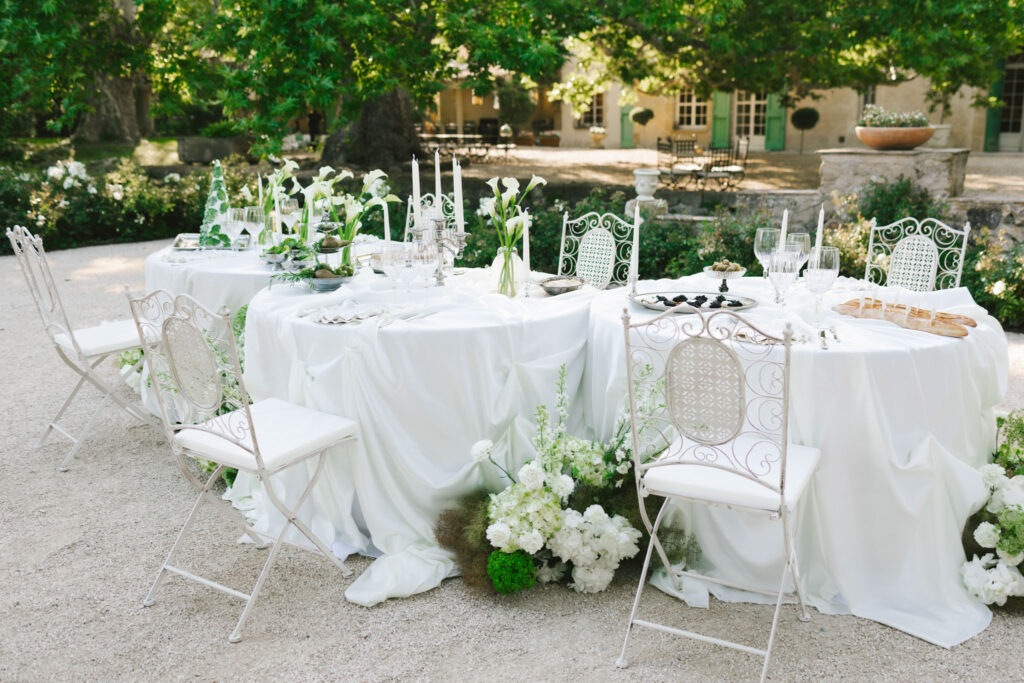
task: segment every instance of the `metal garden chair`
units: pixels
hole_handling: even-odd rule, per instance
[[[229,639],[232,643],[241,640],[241,631],[290,527],[294,527],[347,576],[353,574],[296,514],[322,474],[327,449],[356,439],[357,425],[353,421],[272,398],[251,403],[245,388],[227,307],[215,315],[186,294],[173,298],[167,291],[158,290],[142,298],[128,298],[143,346],[144,357],[160,408],[162,422],[177,464],[199,494],[143,604],[153,605],[158,588],[168,573],[176,574],[245,600],[245,607]],[[262,484],[267,499],[287,520],[276,538],[243,525],[247,535],[263,544],[262,537],[275,543],[249,595],[175,566],[175,558],[206,497],[216,500],[210,489],[227,467],[254,474]],[[292,467],[307,467],[311,478],[303,491],[282,492],[273,486],[274,475]],[[215,469],[203,483],[188,468],[188,458],[215,463]]]
[[[640,512],[650,539],[618,666],[627,667],[626,651],[634,625],[649,628],[763,656],[762,681],[768,665],[788,577],[791,573],[803,621],[808,618],[795,554],[790,516],[812,479],[820,457],[819,450],[787,442],[791,329],[787,323],[782,339],[765,334],[731,311],[719,311],[707,315],[684,304],[650,320],[632,323],[628,311],[623,314],[630,409],[633,427],[632,444]],[[780,520],[786,561],[777,593],[672,567],[658,534],[666,509],[674,499],[760,513]],[[653,551],[657,552],[676,588],[680,577],[690,577],[776,597],[776,605],[767,644],[758,648],[639,619],[637,614]],[[639,431],[638,399],[652,391],[664,396],[663,408]],[[644,502],[649,495],[666,498],[653,523],[648,516]],[[658,453],[656,457],[644,459],[643,453]],[[680,316],[676,310],[693,313]]]
[[[967,244],[971,227],[969,221],[961,231],[933,218],[926,218],[920,221],[912,216],[885,226],[878,226],[872,218],[866,264],[865,281],[890,286],[899,286],[912,291],[927,291],[959,287]]]
[[[568,213],[564,213],[558,268],[558,276],[578,276],[586,283],[599,289],[604,289],[612,285],[621,286],[627,284],[629,277],[629,267],[633,246],[633,232],[639,229],[639,225],[633,225],[613,214],[591,212],[570,221]]]
[[[72,446],[62,459],[59,467],[61,471],[67,471],[69,463],[73,460],[103,407],[111,400],[127,413],[145,424],[154,424],[152,417],[141,407],[122,398],[97,373],[97,369],[105,359],[140,347],[140,342],[135,326],[130,319],[104,323],[88,328],[72,329],[48,263],[41,239],[20,225],[5,230],[11,244],[47,333],[62,361],[78,375],[78,381],[37,442],[36,448],[42,447],[54,431],[71,440]],[[92,413],[77,438],[59,424],[78,392],[88,383],[102,394],[102,400]]]

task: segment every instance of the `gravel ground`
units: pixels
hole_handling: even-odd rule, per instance
[[[142,609],[142,600],[194,497],[154,428],[133,425],[121,412],[106,408],[70,472],[60,474],[55,467],[67,444],[57,440],[36,451],[32,447],[44,422],[56,411],[74,381],[51,350],[13,257],[0,257],[0,284],[5,292],[0,317],[2,396],[0,400],[0,587],[0,680],[221,679],[443,679],[642,680],[753,679],[760,664],[750,656],[650,631],[638,631],[630,646],[632,667],[622,672],[614,667],[638,574],[636,567],[622,570],[609,590],[594,596],[579,595],[564,587],[544,587],[506,598],[477,595],[454,578],[432,592],[366,609],[347,603],[342,594],[349,583],[322,557],[286,546],[236,646],[226,641],[240,611],[239,601],[182,579],[168,579],[154,607]],[[1024,601],[1019,599],[998,611],[986,632],[949,651],[868,620],[814,614],[809,624],[797,621],[795,608],[783,610],[770,676],[774,680],[833,678],[860,680],[1019,680]],[[127,315],[121,284],[142,290],[144,256],[167,242],[75,249],[50,256],[74,324],[82,326]],[[248,590],[267,551],[238,545],[226,510],[212,508],[186,548],[181,562],[239,589]],[[760,644],[771,622],[770,606],[712,604],[711,610],[690,609],[655,590],[647,591],[642,609],[647,618]],[[1024,335],[1011,334],[1011,377],[1007,408],[1024,408]],[[356,558],[350,563],[358,574],[369,561]],[[80,408],[72,414],[80,425],[88,413]]]

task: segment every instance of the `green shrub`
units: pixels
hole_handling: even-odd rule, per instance
[[[902,175],[895,181],[891,182],[871,180],[861,192],[856,203],[859,214],[868,219],[875,218],[878,225],[883,226],[909,216],[921,219],[928,217],[944,219],[948,212],[948,206],[935,200],[926,189],[915,184],[911,179]]]
[[[986,227],[971,234],[971,242],[968,247],[963,271],[962,284],[968,288],[977,303],[982,306],[1006,328],[1019,330],[1024,329],[1024,243],[1016,242],[1004,231],[994,232]]]
[[[511,553],[495,550],[490,555],[487,562],[487,572],[493,583],[495,589],[498,593],[507,594],[532,587],[536,579],[536,573],[532,557],[524,551],[520,550]]]

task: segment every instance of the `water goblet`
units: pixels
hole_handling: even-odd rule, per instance
[[[224,224],[223,233],[230,239],[229,246],[232,250],[236,250],[236,242],[245,226],[244,224],[245,216],[245,209],[234,207],[229,209]]]
[[[776,298],[775,302],[785,308],[785,295],[788,289],[796,280],[802,262],[798,249],[787,247],[778,249],[769,259],[769,277],[776,291]]]
[[[797,271],[807,262],[811,248],[811,242],[809,233],[796,232],[787,234],[786,243],[786,248],[794,247],[798,250],[800,262]]]
[[[776,250],[781,232],[779,229],[771,228],[759,228],[756,232],[754,244],[754,248],[755,256],[762,265],[763,273],[763,277],[767,278],[769,270],[769,259],[772,253]]]
[[[812,249],[809,259],[808,266],[804,274],[804,279],[809,291],[815,296],[815,308],[814,319],[816,327],[820,327],[820,307],[822,296],[831,288],[838,276],[840,261],[838,247],[821,247]]]
[[[246,206],[243,212],[243,231],[250,235],[250,244],[253,244],[265,225],[265,214],[263,209],[258,206]]]

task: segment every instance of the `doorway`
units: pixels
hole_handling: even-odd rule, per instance
[[[766,133],[768,98],[765,92],[753,92],[737,90],[734,97],[734,113],[733,117],[734,125],[734,138],[747,137],[749,141],[749,151],[765,151],[765,137]]]
[[[1001,110],[1000,119],[999,151],[1010,152],[1024,152],[1024,52],[1008,57],[1003,85],[1003,94],[1001,98],[1006,104]]]

